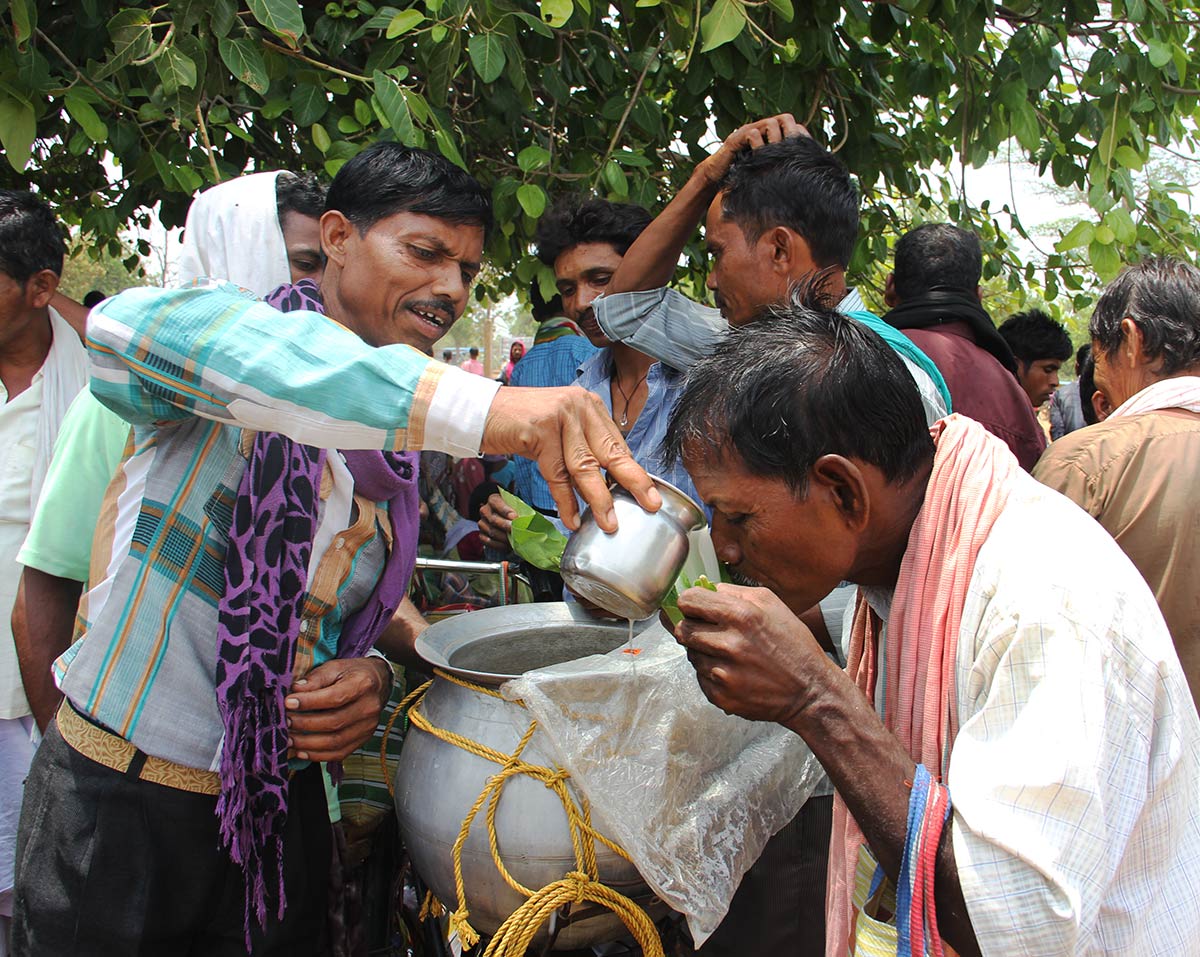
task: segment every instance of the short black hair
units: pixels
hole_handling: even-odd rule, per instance
[[[540,282],[536,279],[531,282],[530,289],[530,301],[532,318],[539,324],[549,319],[563,315],[563,303],[561,295],[556,293],[550,300],[546,300],[541,291]]]
[[[25,283],[33,274],[48,269],[61,277],[66,250],[63,232],[48,204],[37,195],[27,191],[0,189],[0,270],[16,282]]]
[[[328,188],[315,174],[310,172],[297,174],[282,170],[275,180],[277,211],[281,221],[285,214],[293,213],[312,218],[319,218],[325,210]]]
[[[896,295],[902,300],[913,299],[935,290],[953,291],[974,295],[982,277],[982,251],[978,235],[947,223],[932,223],[916,227],[905,234],[896,242],[894,253],[894,283]]]
[[[615,203],[599,199],[584,199],[572,197],[555,204],[538,222],[535,239],[537,258],[550,267],[565,250],[582,243],[605,243],[611,245],[619,255],[623,255],[652,220],[650,214],[643,207],[629,203]]]
[[[1076,351],[1075,356],[1075,371],[1077,376],[1081,374],[1084,363],[1091,351],[1091,342],[1082,344]]]
[[[1001,324],[998,331],[1008,344],[1015,357],[1026,366],[1035,361],[1049,359],[1065,361],[1073,355],[1074,347],[1064,326],[1056,321],[1043,311],[1035,309],[1013,315]]]
[[[363,234],[382,219],[403,212],[422,214],[457,224],[481,226],[488,235],[494,223],[490,196],[477,180],[443,157],[426,150],[408,147],[392,142],[376,142],[342,165],[328,191],[324,211],[338,210]]]
[[[1092,397],[1096,390],[1094,375],[1095,365],[1090,349],[1084,357],[1080,370],[1078,384],[1082,417],[1088,425],[1094,425],[1099,421],[1092,403]]]
[[[782,225],[793,230],[807,242],[814,261],[820,267],[847,267],[853,252],[859,225],[859,194],[846,168],[839,159],[808,136],[795,136],[754,149],[743,150],[735,158],[721,186],[721,201],[723,214],[740,227],[748,241],[756,240],[768,229]]]
[[[469,354],[473,357],[478,355],[480,350],[477,346],[473,346],[469,348]]]
[[[710,355],[692,367],[670,420],[665,440],[665,456],[670,465],[679,461],[685,449],[699,449],[720,456],[731,450],[756,475],[783,479],[797,497],[805,495],[811,466],[824,454],[840,454],[878,467],[890,483],[913,478],[933,457],[934,449],[918,389],[899,355],[870,329],[824,305],[793,304],[772,309],[762,319],[730,331]]]
[[[101,290],[90,290],[83,298],[82,305],[90,309],[104,300],[107,296]]]
[[[1107,356],[1112,355],[1120,346],[1124,338],[1120,323],[1127,317],[1133,320],[1142,332],[1146,356],[1159,364],[1158,373],[1167,377],[1200,364],[1200,270],[1185,262],[1169,257],[1152,257],[1137,265],[1128,267],[1109,285],[1095,305],[1090,321],[1089,332],[1096,346]]]

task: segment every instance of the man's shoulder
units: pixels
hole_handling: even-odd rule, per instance
[[[1179,447],[1200,447],[1200,415],[1183,410],[1165,410],[1137,415],[1115,417],[1069,433],[1051,444],[1037,464],[1034,474],[1040,478],[1059,470],[1075,468],[1094,475],[1137,457],[1148,462],[1162,456],[1175,457]],[[1181,458],[1178,465],[1186,464]]]

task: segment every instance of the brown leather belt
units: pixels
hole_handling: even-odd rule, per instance
[[[91,760],[119,772],[133,774],[132,768],[140,761],[141,765],[135,774],[140,779],[178,790],[207,795],[218,795],[220,791],[220,777],[216,772],[191,768],[157,757],[149,756],[124,739],[94,724],[79,714],[65,699],[56,716],[57,725],[63,738],[70,747]]]

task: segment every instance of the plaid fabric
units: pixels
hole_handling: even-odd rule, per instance
[[[102,515],[112,515],[112,529],[99,536],[109,551],[93,555],[92,587],[81,604],[82,637],[54,665],[59,686],[76,706],[148,753],[191,767],[214,769],[223,730],[212,688],[217,614],[231,509],[246,462],[242,429],[282,431],[307,444],[391,449],[420,434],[439,378],[426,358],[405,347],[372,348],[333,322],[312,312],[283,315],[224,287],[218,290],[134,290],[110,300],[93,315],[89,327],[94,365],[93,392],[134,426],[134,450],[108,491]],[[353,493],[353,480],[339,456],[329,455],[321,490],[322,504],[310,567],[296,665],[298,675],[333,656],[343,621],[369,597],[386,555],[388,524],[383,508]]]

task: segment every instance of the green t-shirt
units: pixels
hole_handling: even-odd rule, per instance
[[[54,576],[84,582],[88,579],[93,535],[97,525],[105,491],[124,456],[131,425],[102,404],[85,388],[71,404],[61,424],[46,477],[28,535],[17,557],[19,563]]]

